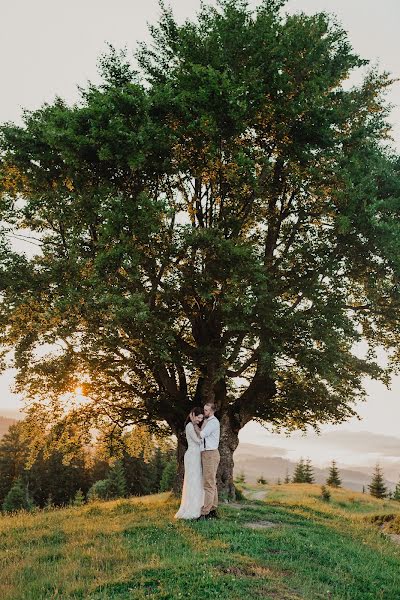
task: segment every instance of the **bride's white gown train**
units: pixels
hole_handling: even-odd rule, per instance
[[[192,422],[189,422],[186,426],[185,431],[188,444],[188,448],[184,456],[184,477],[181,502],[180,508],[174,516],[177,519],[194,519],[199,517],[201,513],[201,508],[204,502],[204,494],[201,459],[201,452],[200,448],[202,440],[200,440],[195,432]]]

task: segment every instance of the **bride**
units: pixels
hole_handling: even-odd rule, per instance
[[[200,516],[202,507],[204,500],[204,494],[201,457],[200,445],[202,440],[197,436],[190,418],[190,413],[185,422],[185,433],[188,444],[188,448],[184,456],[184,477],[181,502],[180,508],[174,516],[177,519],[196,519]],[[196,407],[191,412],[194,416],[194,420],[200,427],[204,417],[202,408]]]

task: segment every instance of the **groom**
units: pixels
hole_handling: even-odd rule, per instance
[[[216,407],[211,403],[206,403],[203,410],[205,416],[201,430],[195,421],[191,414],[191,419],[197,436],[202,440],[201,447],[201,455],[203,475],[204,495],[204,503],[201,509],[201,516],[196,520],[203,520],[217,517],[216,509],[218,505],[218,495],[216,479],[217,470],[220,460],[220,454],[218,449],[220,437],[220,425],[219,421],[214,415]]]

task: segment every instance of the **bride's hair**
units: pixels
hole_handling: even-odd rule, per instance
[[[200,407],[194,407],[190,412],[187,417],[184,423],[184,428],[186,428],[186,426],[190,421],[190,415],[192,412],[196,416],[203,414],[203,409]]]

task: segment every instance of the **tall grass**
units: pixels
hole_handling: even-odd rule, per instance
[[[175,600],[181,598],[194,600],[259,598],[279,600],[289,600],[329,598],[336,600],[398,600],[400,587],[400,548],[366,517],[375,514],[400,513],[399,503],[375,500],[369,496],[341,490],[332,490],[332,501],[328,503],[319,498],[320,486],[290,484],[279,486],[263,486],[267,493],[266,502],[245,502],[242,508],[226,505],[220,508],[221,519],[215,521],[195,522],[175,521],[173,517],[179,502],[168,493],[145,497],[91,504],[78,508],[56,509],[31,514],[21,513],[0,518],[0,600],[91,599]],[[264,529],[250,529],[248,523],[268,520],[277,526]]]

